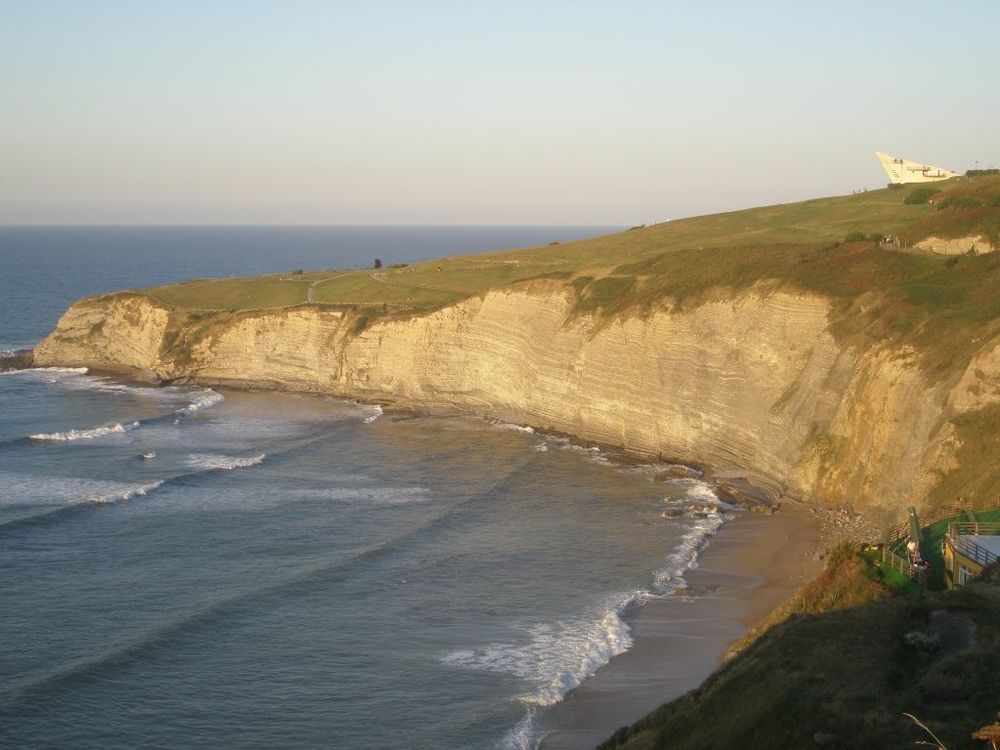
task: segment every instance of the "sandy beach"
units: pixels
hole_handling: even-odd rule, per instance
[[[543,750],[580,750],[594,747],[619,727],[630,724],[658,706],[698,686],[719,665],[727,647],[817,573],[822,564],[815,556],[821,521],[809,508],[788,503],[773,516],[742,512],[725,524],[701,553],[698,567],[687,572],[688,596],[673,596],[649,602],[631,617],[633,648],[615,658],[550,712],[546,724],[553,731],[543,742]]]

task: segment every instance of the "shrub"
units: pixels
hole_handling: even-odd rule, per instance
[[[374,263],[374,269],[378,269],[382,268],[382,263],[381,259],[377,258],[375,258]]]
[[[864,241],[866,237],[865,233],[857,230],[849,232],[845,237],[844,240],[845,243],[850,243]]]
[[[304,273],[304,269],[299,268],[292,271],[292,275],[301,275]]]
[[[916,189],[904,198],[903,203],[907,205],[914,205],[925,204],[934,195],[940,191],[937,188],[924,187]]]

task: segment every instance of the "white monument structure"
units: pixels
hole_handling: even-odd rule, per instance
[[[891,156],[882,152],[875,152],[879,161],[889,176],[892,183],[899,184],[920,183],[933,182],[948,179],[959,175],[955,172],[938,167],[925,165],[912,161]]]

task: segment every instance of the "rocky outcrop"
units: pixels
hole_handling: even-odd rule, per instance
[[[983,398],[995,399],[1000,363],[995,341],[958,383],[929,382],[913,353],[875,349],[861,353],[841,346],[828,329],[829,302],[821,296],[757,290],[683,310],[605,321],[573,315],[571,294],[560,286],[540,284],[500,289],[420,317],[381,320],[358,332],[355,314],[316,306],[267,311],[191,315],[137,295],[117,295],[81,301],[72,307],[34,354],[38,364],[82,365],[104,369],[128,368],[149,378],[291,389],[398,402],[418,408],[444,407],[578,436],[580,440],[619,446],[631,452],[705,464],[745,475],[772,495],[809,495],[820,502],[846,503],[888,515],[926,496],[954,451],[947,450],[949,414],[977,408]]]
[[[914,247],[946,255],[960,255],[971,252],[976,255],[980,255],[992,252],[996,249],[981,234],[951,239],[946,239],[933,236],[927,238],[916,243]]]

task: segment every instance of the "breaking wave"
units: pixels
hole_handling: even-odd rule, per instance
[[[633,642],[629,628],[622,616],[627,607],[643,599],[645,592],[636,591],[611,597],[599,610],[590,616],[567,621],[536,624],[525,628],[526,642],[499,642],[477,649],[455,651],[442,658],[443,663],[472,670],[510,674],[535,683],[534,692],[520,696],[521,701],[530,705],[544,707],[560,702],[566,695],[617,655],[629,649]]]
[[[722,512],[731,507],[719,499],[708,484],[699,480],[685,479],[676,482],[685,484],[689,487],[683,497],[664,500],[667,505],[679,506],[687,511],[685,521],[690,526],[683,534],[678,544],[668,557],[664,566],[655,571],[653,587],[657,594],[669,594],[686,589],[685,572],[697,566],[698,555],[709,539],[726,522]]]
[[[371,405],[366,408],[371,412],[362,419],[363,423],[368,424],[373,423],[383,415],[383,410],[381,406],[377,405]]]
[[[255,456],[247,457],[237,457],[218,454],[191,454],[184,463],[193,468],[203,470],[229,470],[247,468],[260,464],[265,458],[266,454],[262,453]]]
[[[82,375],[88,373],[88,368],[84,367],[77,368],[59,367],[42,367],[38,368],[29,368],[9,370],[0,372],[0,376],[29,375],[47,375],[67,374]]]
[[[70,441],[94,439],[109,435],[126,433],[138,428],[140,422],[133,422],[126,425],[118,423],[108,426],[103,426],[81,430],[72,429],[64,432],[40,433],[29,436],[31,440],[44,441]]]
[[[192,402],[183,408],[177,409],[174,413],[177,417],[187,416],[220,403],[224,400],[224,396],[211,389],[208,389],[198,394]]]
[[[0,506],[32,505],[31,501],[24,503],[21,498],[43,495],[47,502],[37,507],[39,511],[0,523],[0,529],[7,530],[49,522],[72,514],[90,506],[103,506],[144,496],[163,486],[165,482],[160,480],[137,485],[125,485],[111,481],[66,478],[62,480],[54,479],[39,485],[36,477],[31,477],[30,481],[16,474],[4,474],[3,479],[10,482],[9,497],[0,496]]]
[[[523,432],[525,433],[534,434],[535,430],[529,426],[503,422],[501,421],[492,421],[491,424],[500,429]]]
[[[137,497],[144,496],[160,487],[164,484],[163,480],[153,482],[132,487],[103,494],[99,494],[88,497],[84,502],[88,502],[96,504],[109,504],[120,501],[127,501]]]
[[[301,497],[335,501],[348,502],[369,503],[379,505],[402,505],[416,503],[425,503],[432,500],[431,490],[421,487],[373,487],[371,488],[335,488],[299,490],[296,494]]]

